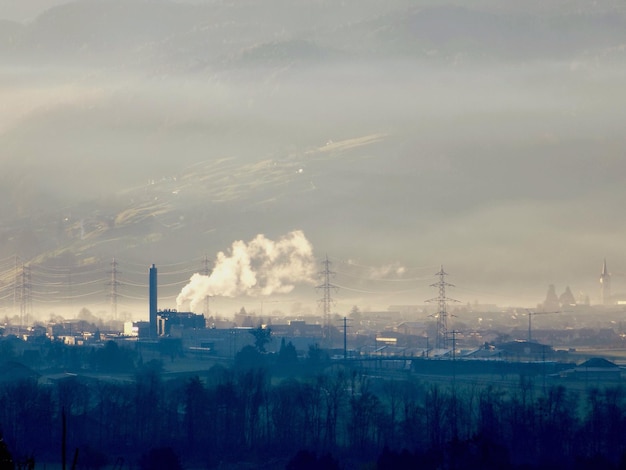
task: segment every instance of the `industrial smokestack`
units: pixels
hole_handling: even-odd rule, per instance
[[[153,263],[149,271],[149,312],[150,334],[150,338],[157,338],[157,269]]]

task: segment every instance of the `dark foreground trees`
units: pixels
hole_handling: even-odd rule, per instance
[[[139,466],[140,470],[181,470],[183,469],[178,456],[174,450],[169,447],[160,447],[149,450],[147,453],[142,455],[139,460]]]
[[[286,466],[286,470],[317,470],[321,469],[328,470],[338,470],[341,468],[337,460],[328,454],[318,457],[315,452],[305,450],[301,450],[291,459],[290,459]]]
[[[602,387],[576,392],[562,386],[535,387],[530,380],[522,379],[519,387],[501,388],[494,385],[438,385],[405,379],[371,378],[361,371],[334,365],[313,376],[272,378],[267,368],[243,367],[216,367],[205,375],[165,381],[159,361],[142,364],[131,382],[90,380],[79,375],[43,385],[33,378],[0,385],[0,425],[6,446],[5,453],[16,463],[34,457],[37,462],[60,461],[63,409],[66,414],[68,456],[78,449],[78,468],[99,468],[122,461],[135,468],[211,468],[239,462],[272,464],[274,468],[339,468],[367,466],[371,468],[504,469],[557,468],[579,470],[587,468],[626,469],[626,392],[621,386]]]

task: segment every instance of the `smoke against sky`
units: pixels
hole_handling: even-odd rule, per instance
[[[247,243],[240,240],[233,243],[228,253],[221,252],[217,254],[214,267],[210,275],[194,274],[187,285],[183,288],[177,299],[178,308],[181,309],[188,304],[191,311],[197,312],[206,296],[223,296],[227,297],[284,294],[291,292],[297,284],[305,283],[313,284],[316,265],[312,246],[302,231],[293,231],[275,241],[271,240],[260,234]]]

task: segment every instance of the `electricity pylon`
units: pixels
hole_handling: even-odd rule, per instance
[[[111,306],[111,313],[113,321],[118,319],[117,310],[117,306],[118,292],[117,290],[119,283],[117,279],[119,272],[117,269],[118,264],[115,258],[113,258],[111,264],[111,268],[110,275],[111,273],[110,284],[110,290],[109,294]]]
[[[447,338],[448,334],[447,327],[447,316],[448,318],[447,305],[448,302],[460,302],[457,300],[446,297],[446,287],[454,287],[454,285],[445,281],[445,277],[447,274],[444,270],[442,264],[440,271],[434,275],[439,276],[439,281],[430,286],[438,288],[438,297],[427,300],[426,302],[438,302],[438,312],[434,315],[437,320],[437,330],[436,343],[435,347],[438,349],[447,349]]]
[[[335,275],[330,268],[332,263],[329,260],[327,255],[324,261],[322,261],[323,269],[319,274],[322,278],[322,283],[315,288],[322,291],[323,295],[319,302],[323,309],[323,319],[324,323],[323,330],[323,335],[327,345],[331,345],[331,309],[334,302],[331,297],[331,290],[336,290],[339,288],[330,282],[331,277]]]

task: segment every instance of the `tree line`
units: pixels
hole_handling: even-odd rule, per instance
[[[34,377],[0,385],[0,424],[6,446],[16,463],[30,461],[51,462],[59,460],[64,420],[68,450],[78,452],[77,467],[97,469],[123,461],[130,468],[161,468],[153,462],[177,461],[194,468],[210,468],[225,464],[254,465],[263,461],[267,468],[320,468],[361,468],[396,469],[407,468],[440,469],[544,469],[626,468],[626,391],[620,386],[593,388],[580,393],[562,386],[536,387],[531,377],[520,377],[517,389],[500,388],[495,384],[457,385],[451,382],[443,385],[408,377],[401,380],[369,377],[363,371],[325,362],[301,362],[301,373],[278,374],[277,362],[304,361],[293,356],[288,344],[281,355],[268,356],[256,351],[263,360],[253,362],[251,349],[242,350],[233,367],[215,366],[204,374],[165,380],[162,361],[137,362],[131,380],[96,381],[76,375],[42,385]],[[126,357],[125,349],[107,345],[106,357]],[[312,357],[320,351],[312,348]]]

